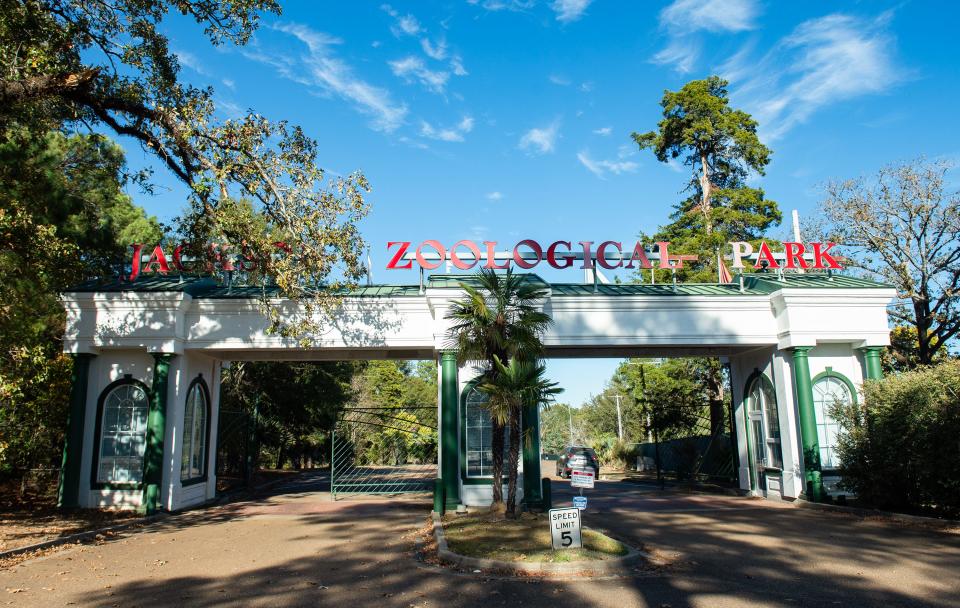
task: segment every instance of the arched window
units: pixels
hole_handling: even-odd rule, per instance
[[[747,409],[755,457],[762,466],[778,469],[782,468],[782,453],[778,412],[773,386],[765,376],[759,375],[753,380],[747,393]]]
[[[815,412],[817,424],[819,450],[822,468],[827,469],[839,468],[840,463],[836,453],[836,442],[840,429],[839,423],[831,415],[832,408],[837,404],[848,405],[852,403],[854,399],[853,392],[848,381],[838,374],[828,372],[817,376],[813,384],[813,391]]]
[[[127,376],[107,386],[98,400],[98,442],[93,478],[94,484],[141,484],[149,405],[149,390],[140,382]]]
[[[198,376],[191,384],[188,390],[184,412],[183,435],[183,442],[181,456],[181,483],[198,482],[206,479],[206,471],[208,436],[209,400],[207,388],[202,376]]]

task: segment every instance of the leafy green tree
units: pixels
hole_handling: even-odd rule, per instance
[[[238,362],[226,371],[222,380],[222,408],[251,412],[256,408],[258,415],[258,434],[256,448],[276,454],[275,468],[281,468],[290,459],[300,468],[311,453],[316,453],[335,423],[340,412],[353,395],[351,381],[358,364],[348,361],[332,362]],[[254,462],[260,462],[259,452],[254,458]]]
[[[849,265],[870,277],[889,283],[897,289],[899,302],[887,312],[894,323],[912,326],[917,340],[916,364],[930,365],[960,332],[960,191],[950,188],[947,175],[952,166],[943,162],[928,162],[921,159],[882,168],[874,178],[834,181],[826,185],[821,207],[824,236],[842,246]]]
[[[729,241],[758,241],[769,227],[780,222],[781,214],[776,203],[765,198],[764,190],[747,186],[746,181],[751,172],[763,175],[772,151],[761,143],[757,135],[757,123],[748,113],[730,107],[727,89],[728,82],[715,75],[706,79],[691,81],[677,91],[665,91],[661,102],[663,117],[656,131],[631,134],[641,150],[651,149],[660,162],[680,162],[691,169],[692,175],[683,191],[690,195],[676,205],[669,224],[661,227],[652,238],[657,241],[669,241],[676,251],[699,255],[699,262],[687,264],[678,273],[679,279],[706,282],[717,280],[717,251],[723,250]]]
[[[211,239],[246,251],[286,295],[300,299],[307,313],[291,325],[263,297],[262,301],[275,329],[297,334],[309,325],[316,307],[330,304],[336,289],[320,289],[354,283],[363,273],[363,243],[355,223],[368,212],[364,196],[369,184],[361,173],[328,180],[317,163],[317,145],[300,128],[253,113],[220,122],[216,117],[213,89],[195,87],[181,80],[180,65],[161,26],[169,13],[179,13],[197,22],[212,45],[247,43],[264,13],[277,15],[281,9],[275,0],[237,0],[226,2],[200,0],[8,0],[0,13],[0,130],[19,124],[40,135],[59,128],[109,132],[135,141],[154,156],[161,165],[190,188],[189,209],[178,221],[178,229],[192,244],[192,251],[200,253]],[[289,245],[290,255],[274,256],[277,240]]]
[[[920,345],[917,335],[916,327],[911,325],[895,325],[890,332],[890,345],[883,352],[881,360],[882,367],[885,374],[898,373],[914,369],[921,365],[920,352]],[[938,364],[946,361],[951,357],[948,350],[938,348],[932,358],[932,364]],[[930,342],[936,345],[936,338],[932,336]]]
[[[126,239],[160,239],[161,231],[157,219],[147,216],[123,191],[125,164],[122,150],[101,135],[65,135],[54,130],[38,136],[23,128],[15,126],[0,130],[0,258],[0,303],[0,436],[0,471],[57,465],[66,421],[66,402],[62,396],[69,392],[71,360],[61,352],[65,315],[57,295],[67,287],[116,268],[124,257]]]
[[[553,404],[548,407],[544,407],[540,415],[541,449],[545,454],[559,455],[564,448],[569,445],[584,445],[587,441],[585,430],[586,426],[583,420],[581,409],[572,407],[567,404]]]
[[[776,202],[766,199],[763,189],[750,187],[745,183],[751,173],[763,175],[772,153],[760,140],[757,134],[758,123],[747,113],[730,107],[727,89],[728,82],[715,75],[706,79],[691,81],[675,92],[666,90],[662,99],[663,117],[656,131],[632,134],[640,149],[651,149],[662,163],[678,159],[693,172],[684,190],[689,196],[675,206],[670,223],[660,227],[651,240],[670,242],[675,251],[698,255],[698,261],[677,271],[678,279],[711,283],[718,279],[719,255],[730,241],[747,241],[756,244],[770,227],[780,223],[782,216]],[[709,386],[713,425],[721,423],[724,396],[722,367],[718,361],[711,361],[699,377]]]
[[[550,317],[538,309],[537,303],[547,296],[545,284],[531,280],[530,275],[518,275],[509,270],[501,275],[492,270],[482,269],[471,279],[460,282],[465,296],[453,302],[445,317],[452,321],[447,334],[451,346],[456,349],[459,365],[473,360],[485,366],[486,381],[495,384],[500,371],[497,361],[511,362],[515,359],[532,360],[538,358],[543,349],[541,337],[551,322]],[[495,404],[490,409],[492,425],[492,481],[493,499],[492,510],[505,510],[502,492],[504,426],[511,422],[512,412]]]
[[[695,358],[678,358],[659,361],[647,359],[633,359],[623,362],[617,372],[625,388],[631,392],[633,397],[641,406],[640,410],[645,422],[645,430],[656,433],[661,441],[687,436],[699,426],[699,422],[710,409],[710,400],[707,388],[700,377],[706,360]]]
[[[508,495],[506,503],[506,513],[511,516],[516,514],[516,494],[521,438],[521,412],[524,405],[534,405],[538,408],[552,402],[554,397],[563,391],[556,383],[548,380],[545,376],[545,366],[541,363],[514,356],[506,366],[497,356],[494,360],[496,373],[486,375],[477,387],[480,391],[489,395],[488,408],[493,412],[507,412],[509,423]]]

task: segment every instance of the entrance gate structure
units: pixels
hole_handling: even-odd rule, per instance
[[[338,496],[366,494],[397,495],[432,491],[437,475],[437,427],[420,421],[414,413],[434,409],[433,406],[375,407],[357,406],[343,410],[331,435],[331,496],[335,501]]]
[[[445,507],[488,504],[492,493],[489,471],[489,420],[473,391],[478,369],[458,365],[454,352],[446,351],[449,305],[463,294],[460,284],[470,276],[436,274],[420,285],[362,287],[346,295],[335,312],[316,313],[321,330],[307,348],[295,339],[274,334],[258,305],[261,288],[224,287],[209,278],[152,276],[132,282],[83,285],[62,294],[67,316],[65,351],[76,358],[61,501],[65,506],[180,509],[215,498],[215,452],[209,438],[217,438],[220,369],[224,362],[250,360],[432,359],[438,361],[437,464]],[[880,377],[880,354],[889,339],[886,309],[896,293],[891,287],[848,276],[811,273],[792,275],[755,274],[733,284],[634,285],[547,283],[532,273],[526,279],[542,283],[547,293],[540,306],[554,321],[544,338],[547,358],[717,356],[730,366],[737,475],[742,491],[787,499],[820,498],[829,482],[834,425],[824,417],[825,391],[845,390],[847,399],[857,399],[864,379]],[[540,502],[539,447],[525,441],[519,492],[529,505]],[[306,314],[278,294],[273,304],[284,314]],[[535,432],[539,424],[535,406],[523,411],[523,424]]]

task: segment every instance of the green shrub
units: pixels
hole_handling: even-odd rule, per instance
[[[834,415],[840,422],[845,432],[840,434],[837,447],[842,465],[843,485],[854,492],[861,501],[880,508],[911,511],[931,511],[946,515],[960,515],[960,361],[953,360],[936,366],[891,376],[879,381],[868,381],[864,386],[865,399],[862,404],[834,407]]]

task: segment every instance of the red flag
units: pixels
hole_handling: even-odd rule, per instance
[[[718,279],[719,283],[724,284],[733,282],[732,276],[726,266],[720,254],[718,254]]]

